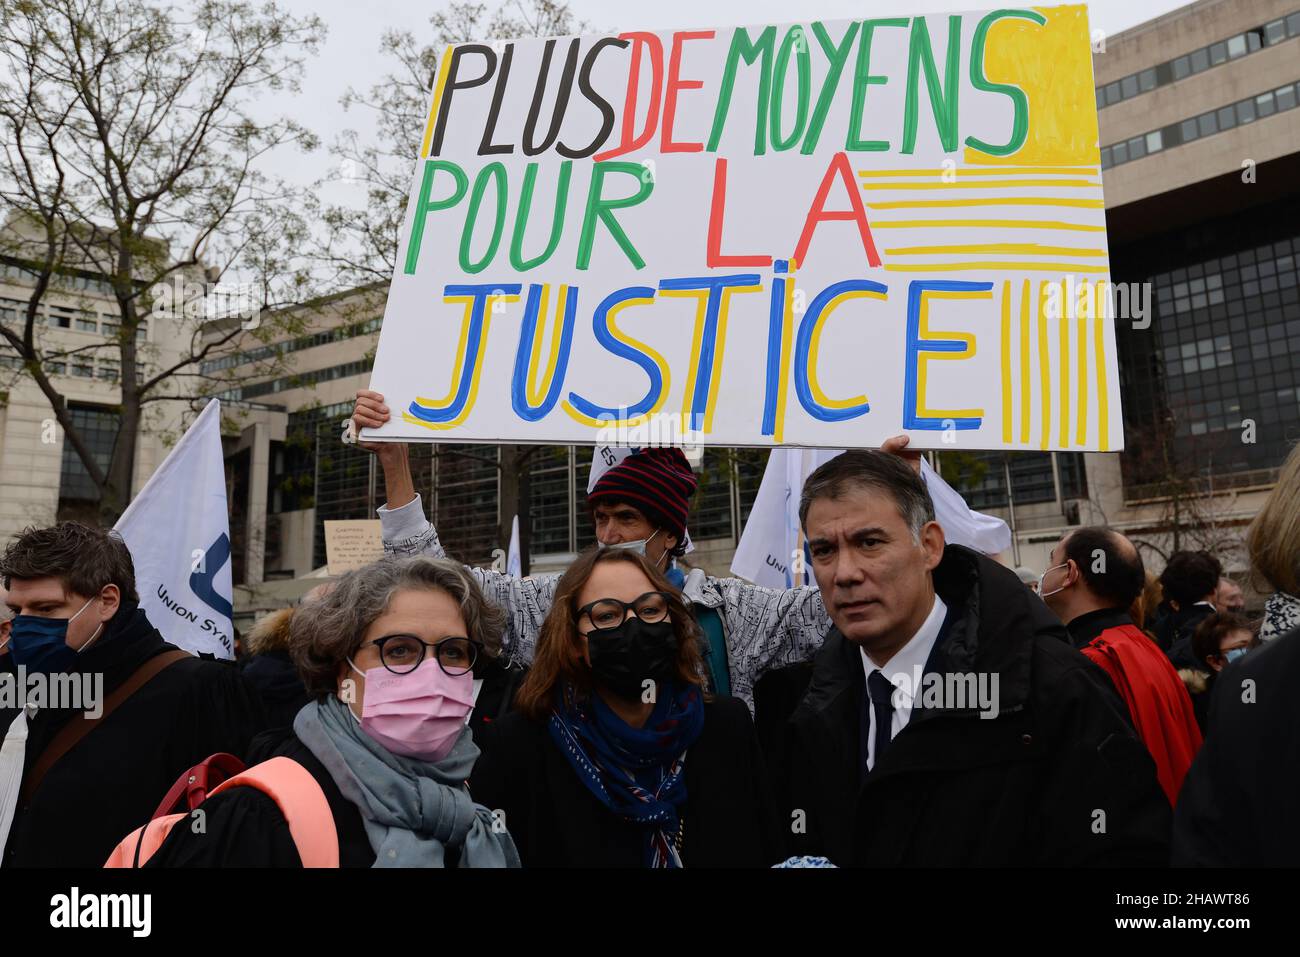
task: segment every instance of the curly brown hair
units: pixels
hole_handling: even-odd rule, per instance
[[[608,562],[625,562],[635,565],[652,583],[655,589],[668,596],[668,607],[677,643],[676,681],[702,685],[702,660],[699,647],[702,634],[690,610],[677,590],[657,567],[641,555],[626,549],[601,549],[592,545],[579,556],[558,581],[551,607],[542,624],[531,667],[516,696],[515,709],[534,720],[544,720],[553,709],[558,691],[566,682],[583,694],[589,694],[593,686],[591,669],[583,657],[579,640],[577,599],[597,565]]]
[[[406,589],[443,591],[457,601],[466,625],[467,637],[483,643],[488,654],[498,655],[508,616],[497,606],[489,604],[468,570],[455,561],[420,556],[382,560],[344,574],[329,594],[295,608],[289,623],[289,651],[309,693],[319,698],[336,692],[339,665],[356,653],[368,627],[386,611],[395,593]]]

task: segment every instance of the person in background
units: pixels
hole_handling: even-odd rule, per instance
[[[1128,708],[1130,719],[1156,764],[1158,778],[1172,807],[1193,759],[1202,742],[1189,694],[1167,657],[1134,623],[1127,610],[1139,599],[1145,583],[1145,571],[1140,554],[1131,541],[1117,531],[1101,527],[1083,527],[1067,533],[1051,552],[1051,566],[1042,579],[1042,598],[1065,624],[1075,647],[1107,673]]]
[[[799,509],[816,577],[835,625],[817,656],[809,692],[791,720],[781,772],[781,819],[792,822],[791,854],[827,857],[833,864],[888,866],[1162,865],[1167,859],[1170,806],[1159,785],[1151,755],[1133,732],[1124,703],[1105,674],[1070,646],[1063,625],[1009,568],[960,546],[947,546],[923,481],[895,455],[851,450],[820,466],[805,482]],[[1104,809],[1105,827],[1098,830],[1098,809]]]
[[[1144,570],[1144,585],[1141,593],[1130,607],[1130,616],[1137,627],[1154,643],[1158,644],[1156,632],[1160,618],[1163,599],[1161,588],[1158,578],[1148,570]]]
[[[1289,800],[1300,791],[1300,753],[1295,732],[1300,725],[1300,697],[1294,691],[1300,684],[1300,637],[1294,632],[1274,639],[1217,672],[1204,744],[1185,781],[1175,813],[1171,860],[1175,866],[1240,867],[1295,867],[1300,865],[1300,816],[1293,813]]]
[[[28,528],[10,542],[0,559],[0,579],[10,620],[8,652],[15,666],[46,676],[49,686],[90,688],[97,701],[62,701],[38,708],[0,710],[0,728],[26,741],[21,749],[4,749],[22,755],[21,764],[0,772],[21,787],[1,789],[15,804],[0,810],[0,820],[11,821],[7,834],[0,833],[4,867],[100,867],[123,836],[148,819],[178,776],[217,751],[240,755],[266,721],[259,699],[232,663],[195,657],[166,642],[139,607],[133,560],[123,540],[113,531],[69,521],[45,528]],[[126,695],[112,711],[107,704],[115,692]],[[102,677],[101,697],[94,692],[95,679]]]
[[[1293,447],[1282,466],[1277,483],[1252,522],[1247,535],[1247,546],[1256,590],[1271,593],[1264,605],[1264,618],[1259,633],[1259,641],[1267,643],[1300,626],[1300,444]]]
[[[289,648],[312,702],[302,708],[269,756],[289,758],[307,770],[326,798],[337,834],[340,867],[517,867],[518,858],[508,832],[495,825],[489,810],[473,802],[465,785],[479,753],[466,722],[472,699],[472,667],[478,654],[499,644],[505,616],[485,600],[471,577],[455,562],[418,558],[379,561],[343,575],[327,595],[299,606],[291,617]],[[146,867],[302,867],[302,860],[284,811],[271,796],[252,786],[235,785],[204,801],[205,829],[174,826]]]
[[[1193,634],[1192,650],[1199,667],[1179,669],[1179,675],[1190,693],[1197,720],[1203,732],[1207,726],[1209,707],[1215,676],[1231,663],[1244,655],[1256,642],[1250,623],[1243,616],[1227,612],[1219,612],[1204,619]]]
[[[1245,600],[1242,588],[1231,579],[1225,576],[1220,578],[1213,603],[1217,610],[1240,614],[1245,612]]]
[[[482,756],[469,782],[475,799],[499,812],[515,840],[524,866],[675,867],[766,867],[781,860],[765,769],[748,710],[739,699],[708,694],[701,683],[697,626],[678,593],[651,560],[632,551],[590,548],[561,577],[538,640],[533,664],[517,698],[517,711],[498,721],[493,748]]]
[[[1158,641],[1176,668],[1194,666],[1195,662],[1191,650],[1191,636],[1200,622],[1217,610],[1213,602],[1222,574],[1221,563],[1205,551],[1177,551],[1170,556],[1160,577],[1163,595],[1170,608],[1170,613],[1161,623],[1162,631],[1157,632]]]
[[[1015,573],[1023,584],[1036,594],[1039,594],[1039,575],[1028,568],[1023,566],[1020,566],[1015,569]]]
[[[269,728],[290,727],[298,711],[311,699],[291,658],[289,650],[290,624],[295,608],[289,607],[271,612],[256,622],[243,639],[243,653],[239,659],[239,667],[245,679],[258,693],[265,709]]]

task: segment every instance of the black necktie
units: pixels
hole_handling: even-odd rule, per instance
[[[883,755],[891,740],[893,706],[892,701],[894,687],[879,670],[873,670],[868,676],[867,682],[868,692],[872,703],[874,748],[872,765],[873,769],[879,767]]]

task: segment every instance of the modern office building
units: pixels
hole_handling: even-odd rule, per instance
[[[53,385],[67,401],[70,416],[102,469],[107,467],[118,432],[120,393],[120,351],[116,341],[121,319],[111,287],[94,268],[68,268],[55,277],[40,304],[33,336]],[[98,522],[99,492],[56,421],[49,400],[22,366],[17,352],[0,336],[0,544],[30,525],[47,525],[66,517]],[[0,323],[21,334],[36,277],[22,254],[30,228],[13,215],[1,226],[6,254],[0,256]],[[131,494],[137,493],[167,453],[168,444],[180,436],[188,402],[160,402],[149,405],[136,449]],[[138,374],[148,376],[177,362],[190,343],[198,322],[150,315],[137,327]]]

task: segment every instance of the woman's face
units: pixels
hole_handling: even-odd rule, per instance
[[[338,676],[339,698],[349,704],[356,715],[361,717],[364,698],[366,671],[384,666],[379,648],[374,645],[375,641],[391,635],[411,635],[430,645],[449,637],[476,637],[467,634],[467,628],[458,603],[452,596],[442,590],[424,589],[401,589],[394,594],[386,611],[371,623],[352,659],[355,670],[345,661],[340,664]],[[421,664],[434,659],[434,648],[426,648]],[[393,662],[390,651],[390,663],[402,668],[405,662]]]
[[[1230,651],[1239,648],[1244,649],[1250,646],[1252,639],[1252,632],[1243,629],[1230,632],[1221,639],[1219,655],[1209,659],[1210,666],[1217,672],[1222,670],[1228,663],[1224,656]]]
[[[640,596],[658,589],[639,567],[628,561],[604,561],[597,563],[587,581],[577,596],[576,604],[579,609],[600,599],[613,598],[631,606]],[[581,639],[581,649],[584,660],[590,668],[590,656],[587,636],[599,626],[591,620],[590,615],[583,613],[576,623]],[[598,625],[603,628],[614,627],[621,622],[602,622]],[[625,613],[624,620],[633,615],[630,606]],[[671,621],[671,615],[666,615],[662,620]]]

